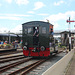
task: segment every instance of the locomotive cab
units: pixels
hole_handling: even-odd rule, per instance
[[[50,47],[50,43],[54,42],[51,40],[53,37],[53,33],[52,35],[53,29],[53,25],[47,22],[37,21],[32,21],[30,22],[29,22],[22,24],[22,30],[23,28],[22,32],[23,31],[22,35],[23,35],[22,41],[23,39],[23,46],[22,44],[23,48],[23,52],[24,56],[39,57],[47,57],[51,55],[51,53],[55,52],[55,47],[53,46]]]

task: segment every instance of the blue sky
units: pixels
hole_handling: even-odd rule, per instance
[[[71,17],[71,20],[75,20],[75,6],[74,8],[75,4],[75,0],[0,0],[0,32],[5,32],[3,31],[8,32],[8,31],[15,32],[20,32],[21,29],[22,31],[22,24],[26,22],[33,21],[46,21],[47,23],[47,19],[48,19],[50,23],[54,25],[54,30],[68,30],[68,29],[69,24],[65,21],[70,17]],[[75,23],[71,23],[70,25],[70,29],[73,30],[75,30],[74,26],[75,24]]]

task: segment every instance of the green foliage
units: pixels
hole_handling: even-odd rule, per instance
[[[67,49],[66,48],[66,46],[61,44],[62,43],[58,43],[58,47],[61,48]]]
[[[10,44],[6,44],[6,48],[10,48],[12,46]]]
[[[6,45],[2,44],[1,43],[0,48],[4,48],[5,46]]]
[[[6,46],[10,46],[10,44],[6,44]]]

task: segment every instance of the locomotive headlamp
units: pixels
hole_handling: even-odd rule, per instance
[[[34,50],[36,50],[36,47],[34,47]]]
[[[28,45],[27,41],[26,43],[25,41],[25,45]]]
[[[34,47],[34,53],[36,51],[36,47]]]
[[[41,51],[44,51],[45,49],[45,47],[43,46],[41,46]]]
[[[27,50],[27,47],[25,46],[22,48],[25,50]]]

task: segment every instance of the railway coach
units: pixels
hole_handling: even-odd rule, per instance
[[[53,25],[47,22],[39,21],[30,21],[32,22],[27,22],[23,24],[22,25],[22,30],[23,28],[22,33],[22,35],[23,39],[22,37],[23,43],[22,47],[24,56],[37,57],[47,57],[51,55],[52,55],[52,54],[57,52],[57,46],[55,46],[53,35]]]

